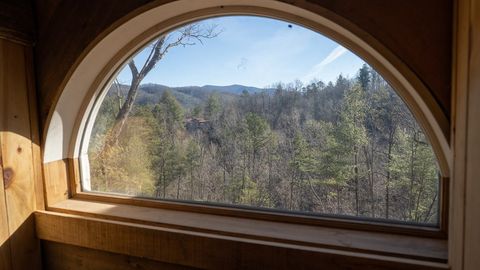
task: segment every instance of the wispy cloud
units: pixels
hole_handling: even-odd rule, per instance
[[[307,82],[313,79],[317,76],[318,76],[321,71],[328,65],[333,62],[347,52],[348,50],[343,47],[344,46],[339,45],[333,49],[322,61],[312,67],[308,73],[301,79],[305,82]]]
[[[315,68],[320,68],[325,66],[331,63],[341,56],[346,52],[347,52],[347,49],[340,45],[337,46],[337,47],[330,52],[328,56],[323,59],[319,64],[315,65],[314,69]]]

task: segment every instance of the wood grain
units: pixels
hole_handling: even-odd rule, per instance
[[[75,158],[76,159],[67,159],[66,161],[68,164],[68,169],[69,169],[68,173],[70,180],[69,182],[70,186],[69,192],[71,197],[73,197],[77,194],[82,192],[81,181],[81,171],[79,159]]]
[[[4,73],[6,78],[1,82],[2,87],[1,89],[3,98],[0,105],[2,118],[0,122],[0,132],[2,159],[2,165],[4,172],[4,178],[8,178],[9,186],[6,190],[7,209],[9,217],[9,228],[10,232],[14,232],[33,211],[35,207],[35,196],[33,184],[32,146],[30,138],[30,127],[27,90],[28,89],[25,78],[25,56],[23,46],[17,45],[7,41],[0,41],[0,49],[2,53],[2,69],[0,73]]]
[[[40,239],[45,240],[116,253],[187,266],[208,269],[311,269],[315,268],[336,269],[449,269],[446,264],[437,263],[375,255],[318,248],[225,236],[143,225],[81,217],[72,215],[40,211],[35,213],[37,228],[37,234]]]
[[[403,224],[373,222],[371,220],[356,218],[349,219],[330,216],[308,216],[296,213],[284,212],[264,211],[252,208],[241,208],[233,206],[219,206],[212,204],[206,205],[184,202],[166,201],[116,194],[89,193],[83,192],[74,195],[73,198],[78,200],[87,201],[129,205],[153,208],[186,212],[193,212],[203,214],[209,214],[250,219],[308,225],[346,229],[374,232],[381,232],[402,235],[426,237],[442,239],[446,239],[446,234],[440,229],[435,227],[419,226]]]
[[[469,147],[467,143],[469,79],[470,45],[471,45],[470,36],[471,31],[470,26],[471,4],[471,0],[461,0],[456,2],[455,13],[455,31],[454,35],[455,41],[453,82],[454,98],[452,102],[453,111],[452,136],[452,141],[454,160],[450,189],[451,193],[449,224],[449,263],[453,269],[464,270],[465,244],[465,225],[466,197],[466,154]]]
[[[11,269],[11,263],[10,244],[9,240],[8,219],[6,205],[4,186],[3,177],[3,171],[1,166],[0,167],[0,270],[6,270]],[[1,165],[1,155],[0,151],[0,165]],[[1,139],[0,144],[1,146]]]
[[[107,203],[98,203],[71,199],[59,203],[51,207],[50,210],[65,213],[93,217],[108,220],[114,220],[156,226],[179,229],[195,232],[204,232],[255,240],[263,240],[317,247],[324,247],[352,251],[360,251],[366,253],[388,255],[402,257],[445,262],[447,257],[446,240],[433,239],[418,237],[340,229],[317,226],[311,226],[269,221],[255,220],[247,218],[241,218],[168,210]]]
[[[43,263],[45,269],[54,270],[95,270],[99,269],[106,270],[132,270],[136,269],[149,270],[179,270],[196,269],[194,268],[160,262],[143,258],[90,249],[58,243],[46,241],[42,241]]]
[[[35,86],[34,69],[34,59],[32,49],[25,50],[25,68],[26,66],[25,75],[26,85],[28,89],[28,104],[30,123],[29,122],[31,131],[30,135],[32,150],[32,158],[34,182],[35,198],[35,209],[40,210],[45,209],[44,188],[41,149],[41,140],[39,132],[39,119],[37,103],[37,95]]]
[[[479,1],[470,0],[470,25],[470,47],[469,62],[467,99],[467,125],[465,147],[467,148],[466,152],[465,169],[465,199],[466,203],[465,214],[465,234],[464,265],[465,269],[478,269],[480,265],[480,195],[480,183],[479,179],[480,171],[480,123],[479,119],[480,113],[480,18],[480,5]]]
[[[44,182],[46,193],[45,199],[47,207],[59,202],[65,200],[69,198],[69,160],[60,160],[44,164]]]
[[[36,210],[36,195],[32,145],[31,137],[29,101],[28,96],[32,86],[27,79],[27,73],[32,71],[31,63],[26,56],[32,48],[9,41],[0,39],[0,75],[0,122],[0,138],[1,166],[3,170],[4,186],[8,228],[12,269],[41,269],[40,262],[39,242],[35,239],[32,213]]]

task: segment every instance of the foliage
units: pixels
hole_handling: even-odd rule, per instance
[[[353,80],[341,76],[333,83],[314,82],[305,86],[298,82],[290,84],[277,84],[273,90],[257,91],[242,91],[236,86],[237,94],[221,92],[221,88],[203,95],[183,88],[182,97],[190,97],[196,100],[196,106],[179,101],[178,90],[148,88],[151,96],[161,96],[155,100],[136,102],[117,143],[112,145],[106,143],[109,132],[115,125],[115,116],[119,110],[119,101],[124,98],[112,87],[101,107],[94,126],[89,150],[92,190],[162,198],[236,204],[258,207],[327,214],[336,214],[424,223],[436,223],[438,219],[439,172],[434,153],[426,137],[407,108],[387,83],[373,70],[365,64]]]

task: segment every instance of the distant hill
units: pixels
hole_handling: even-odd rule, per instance
[[[202,88],[220,92],[230,93],[238,95],[243,93],[243,91],[246,91],[251,94],[254,93],[259,93],[266,90],[264,89],[253,87],[234,84],[235,85],[223,86],[206,85],[204,86],[200,88]],[[270,89],[266,89],[267,91]]]
[[[141,85],[136,99],[136,103],[141,105],[157,103],[164,91],[169,90],[176,98],[183,107],[189,109],[201,104],[206,100],[207,100],[211,93],[215,92],[224,100],[230,100],[241,94],[245,91],[251,94],[256,93],[260,93],[264,91],[273,92],[273,89],[264,89],[248,86],[239,85],[219,86],[212,85],[198,86],[169,87],[161,84],[150,84]],[[120,92],[124,97],[127,93],[129,85],[120,85]],[[109,95],[116,95],[115,86],[111,86],[114,88],[109,91]]]

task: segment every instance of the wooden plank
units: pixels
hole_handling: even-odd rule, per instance
[[[45,210],[44,190],[41,149],[41,142],[39,132],[39,120],[37,102],[36,87],[35,89],[34,66],[33,51],[29,48],[25,53],[25,65],[26,85],[28,89],[28,103],[30,123],[32,150],[32,163],[34,176],[35,198],[36,198],[35,205],[36,205],[35,209],[40,210]]]
[[[8,219],[9,240],[12,260],[12,269],[41,269],[40,259],[39,244],[34,235],[33,213],[36,208],[36,200],[34,180],[34,172],[30,122],[29,102],[28,97],[29,89],[26,71],[32,67],[26,65],[27,60],[25,54],[31,48],[5,40],[0,40],[0,74],[3,74],[0,83],[0,139],[1,165],[3,169],[6,208]]]
[[[309,269],[321,267],[325,269],[420,269],[449,269],[446,264],[368,254],[357,252],[351,252],[258,240],[246,239],[242,238],[174,229],[89,218],[72,215],[41,211],[35,213],[36,218],[37,234],[40,239],[105,251],[187,266],[210,269],[224,269],[228,268],[243,269]]]
[[[72,197],[79,200],[131,205],[137,206],[188,212],[194,212],[204,214],[209,214],[233,217],[246,218],[252,220],[265,220],[269,221],[328,227],[364,231],[389,233],[394,234],[434,238],[441,239],[446,239],[445,233],[438,228],[434,227],[413,225],[397,223],[390,223],[374,222],[360,218],[354,219],[337,218],[332,216],[310,216],[288,212],[264,211],[260,210],[236,207],[195,204],[186,202],[174,201],[167,201],[144,198],[118,194],[111,194],[91,193],[81,192]]]
[[[45,198],[46,203],[47,207],[48,207],[69,198],[69,187],[68,189],[69,181],[69,170],[68,166],[69,162],[68,160],[58,160],[60,161],[55,161],[44,164],[44,186],[46,191]]]
[[[468,133],[469,125],[468,121],[469,91],[470,69],[471,35],[472,31],[470,18],[471,14],[471,0],[461,0],[456,2],[455,11],[455,30],[454,37],[455,41],[454,60],[453,85],[454,90],[452,103],[453,111],[452,141],[454,158],[452,179],[451,184],[451,191],[449,235],[449,263],[453,269],[470,269],[465,267],[465,245],[469,240],[465,233],[466,222],[466,210],[472,205],[467,199],[467,153],[468,149],[474,147],[468,145]],[[474,192],[479,193],[475,189]]]
[[[287,243],[292,243],[320,247],[326,247],[344,250],[357,251],[368,253],[446,262],[447,256],[446,240],[390,234],[358,231],[352,230],[267,221],[231,217],[152,208],[108,203],[99,203],[70,199],[50,207],[50,210],[66,213],[105,219],[121,221],[201,232],[213,232],[218,234],[260,240],[266,240]]]
[[[41,259],[41,253],[39,240],[36,236],[35,227],[34,216],[33,214],[29,216],[15,232],[11,233],[9,240],[10,244],[12,263],[12,270],[22,270],[26,269],[37,270],[42,270]]]
[[[11,259],[9,238],[8,221],[5,197],[4,185],[3,176],[3,171],[1,166],[0,167],[0,270],[6,270],[11,269]],[[0,164],[1,164],[1,153],[0,151]],[[0,77],[3,75],[0,73]],[[1,140],[0,143],[1,146]],[[0,98],[1,100],[1,95]]]
[[[33,211],[35,208],[35,195],[32,181],[33,177],[31,144],[30,135],[30,126],[28,105],[27,88],[25,77],[24,48],[20,46],[7,41],[0,41],[0,48],[2,52],[2,69],[0,73],[5,73],[5,77],[1,84],[1,89],[3,98],[0,102],[1,113],[0,130],[2,161],[6,192],[7,208],[9,216],[9,228],[10,232],[14,232]]]
[[[469,23],[470,41],[469,68],[467,98],[467,114],[466,147],[465,178],[466,194],[465,198],[466,202],[465,207],[465,228],[464,269],[478,269],[480,265],[480,195],[479,197],[480,189],[480,123],[479,119],[480,113],[480,15],[480,5],[479,1],[470,0],[470,18]]]
[[[132,270],[136,269],[151,270],[156,270],[160,269],[165,270],[178,270],[197,269],[194,268],[171,264],[156,261],[142,258],[85,248],[69,245],[46,241],[42,241],[43,263],[46,269],[53,270],[95,270],[99,269],[106,270]]]
[[[68,174],[70,187],[69,192],[70,196],[73,197],[77,194],[82,192],[81,187],[81,175],[80,170],[81,172],[79,160],[76,158],[74,159],[69,159],[67,160],[68,164],[68,170],[69,168]]]

